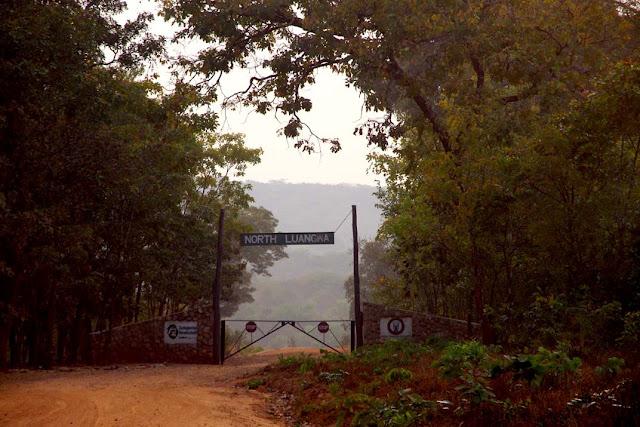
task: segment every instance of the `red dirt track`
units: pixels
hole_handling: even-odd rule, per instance
[[[16,371],[0,374],[0,425],[23,426],[56,426],[60,425],[103,426],[119,425],[126,426],[282,426],[282,422],[268,415],[265,395],[242,387],[234,387],[239,378],[255,372],[277,359],[278,354],[314,350],[306,349],[282,349],[261,354],[230,359],[224,366],[202,365],[127,365],[95,368],[87,367],[46,371]]]

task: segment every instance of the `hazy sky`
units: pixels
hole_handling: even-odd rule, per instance
[[[283,117],[277,118],[272,114],[264,115],[253,113],[246,109],[221,113],[219,105],[213,106],[214,110],[220,113],[220,132],[236,132],[245,134],[248,147],[261,147],[264,152],[261,164],[250,168],[245,179],[260,181],[281,180],[289,182],[348,183],[374,185],[379,177],[368,171],[369,165],[365,157],[371,150],[367,145],[364,137],[352,135],[354,128],[365,121],[368,116],[362,110],[362,100],[354,89],[345,87],[344,78],[328,71],[320,71],[317,76],[316,84],[304,93],[313,103],[312,111],[301,116],[311,126],[315,133],[322,137],[338,137],[342,143],[342,150],[335,154],[331,153],[328,146],[321,148],[322,152],[310,155],[299,151],[292,146],[294,142],[278,135],[277,130],[286,124],[287,119]],[[222,88],[227,95],[246,86],[248,73],[239,69],[224,78]],[[157,9],[154,2],[146,0],[128,0],[129,11],[123,16],[130,17],[141,11],[153,11]],[[163,34],[168,37],[174,32],[171,26],[158,17],[151,27],[153,32]],[[194,52],[198,49],[194,44],[171,48],[170,52]],[[167,74],[160,69],[161,76]]]

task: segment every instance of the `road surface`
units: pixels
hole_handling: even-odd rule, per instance
[[[266,395],[235,386],[239,378],[256,371],[274,361],[281,351],[267,353],[230,359],[223,367],[208,365],[127,365],[95,368],[88,367],[47,371],[17,371],[0,374],[0,425],[21,426],[115,426],[248,426],[255,427],[284,425],[267,413]]]

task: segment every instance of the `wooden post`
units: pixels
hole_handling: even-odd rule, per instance
[[[356,338],[355,337],[355,321],[351,321],[350,324],[350,350],[352,354],[355,350],[355,342]]]
[[[225,357],[226,335],[226,324],[225,320],[221,320],[221,325],[220,330],[221,338],[220,343],[221,341],[220,348],[220,365],[224,364]]]
[[[222,364],[221,351],[221,327],[220,304],[220,290],[221,286],[220,281],[222,265],[223,251],[223,239],[224,217],[224,208],[220,209],[217,241],[216,264],[215,277],[213,285],[212,299],[213,321],[212,329],[213,345],[213,354],[214,364],[218,365]]]
[[[354,313],[356,324],[356,348],[363,346],[363,321],[361,309],[360,294],[359,256],[359,246],[357,224],[357,216],[356,205],[352,205],[352,219],[353,241],[353,257],[354,279]]]

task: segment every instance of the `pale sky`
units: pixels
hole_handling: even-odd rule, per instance
[[[281,122],[272,114],[263,115],[244,109],[222,113],[219,105],[211,106],[219,115],[219,132],[245,133],[247,145],[254,148],[260,147],[264,151],[261,163],[248,169],[245,179],[263,181],[280,180],[293,183],[310,182],[331,184],[342,183],[375,185],[381,177],[368,171],[369,167],[366,157],[371,151],[363,136],[353,136],[353,129],[366,121],[367,117],[375,117],[362,111],[362,100],[356,90],[345,86],[343,77],[324,70],[318,73],[315,84],[304,94],[313,101],[313,111],[300,115],[320,137],[336,137],[342,142],[342,150],[335,154],[330,152],[328,146],[320,147],[323,151],[311,155],[301,152],[293,147],[294,141],[289,141],[283,136],[278,135],[277,130],[286,124],[287,118],[280,117]],[[222,79],[222,89],[227,96],[237,90],[246,88],[248,82],[246,70],[237,70]],[[129,18],[141,11],[154,11],[158,9],[153,2],[146,0],[127,0],[129,10],[123,16]],[[153,33],[162,34],[169,38],[174,31],[170,25],[158,17],[151,27]],[[198,47],[194,44],[170,48],[171,53],[196,51]],[[159,68],[160,78],[168,81],[166,70]]]

